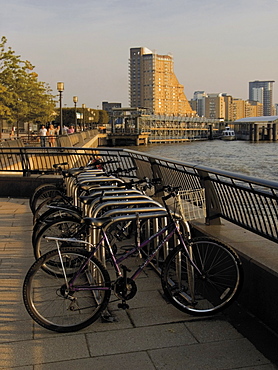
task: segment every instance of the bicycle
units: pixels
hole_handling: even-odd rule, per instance
[[[96,246],[86,241],[69,238],[48,237],[56,242],[57,248],[41,256],[30,268],[25,278],[23,286],[23,298],[26,309],[30,315],[38,324],[47,329],[59,332],[73,332],[84,328],[96,321],[107,308],[112,291],[121,303],[117,306],[126,310],[129,306],[126,302],[135,296],[137,289],[135,280],[163,246],[175,236],[178,241],[177,245],[171,249],[163,265],[161,275],[161,284],[166,297],[175,307],[184,312],[194,315],[211,315],[223,309],[234,301],[240,291],[243,279],[243,273],[240,259],[233,249],[211,238],[186,239],[181,232],[180,223],[188,223],[167,204],[167,200],[173,199],[174,208],[180,205],[181,198],[177,189],[171,187],[168,194],[162,197],[168,218],[167,224],[143,242],[137,241],[132,249],[119,256],[115,255],[107,237],[106,230],[113,222],[121,222],[125,216],[121,216],[114,218],[84,218],[84,223],[100,230],[101,236]],[[129,277],[130,268],[122,263],[133,255],[138,253],[156,237],[159,241],[157,247]],[[104,246],[115,273],[115,279],[111,280],[108,270],[94,255]],[[89,250],[71,247],[70,243],[78,243],[88,246]],[[129,219],[135,219],[140,229],[140,215],[129,215]],[[150,213],[146,218],[160,216],[155,213]],[[199,205],[194,201],[194,206]]]

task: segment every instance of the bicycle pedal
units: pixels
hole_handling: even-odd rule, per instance
[[[115,322],[116,320],[116,318],[111,315],[102,315],[101,317],[101,321],[104,322]]]
[[[119,303],[118,305],[118,309],[119,308],[125,309],[123,310],[129,309],[129,305],[126,303]]]

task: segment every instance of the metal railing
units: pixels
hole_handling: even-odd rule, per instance
[[[52,166],[58,163],[68,163],[63,168],[69,168],[83,166],[93,157],[101,156],[106,163],[105,169],[109,171],[115,170],[119,167],[126,169],[133,167],[138,168],[131,175],[141,178],[161,178],[161,185],[157,185],[158,199],[160,195],[159,190],[164,185],[180,186],[185,189],[205,188],[206,200],[206,224],[219,223],[220,217],[275,242],[278,242],[278,183],[205,167],[154,156],[139,152],[123,149],[97,148],[27,148],[15,147],[13,148],[0,148],[0,174],[17,173],[26,176],[37,174],[58,173]]]

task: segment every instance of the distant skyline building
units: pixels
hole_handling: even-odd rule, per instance
[[[138,107],[147,108],[151,114],[162,115],[172,115],[177,116],[181,115],[188,116],[195,116],[196,112],[192,109],[184,93],[184,86],[180,84],[174,72],[173,56],[169,55],[159,55],[145,47],[130,48],[129,70],[130,92],[130,107]]]
[[[120,108],[122,107],[121,103],[115,102],[102,102],[102,109],[108,112],[108,113],[112,113],[113,108]]]
[[[195,110],[196,110],[199,117],[204,117],[205,115],[205,99],[207,95],[206,95],[205,91],[195,91],[193,97],[193,101],[196,102],[196,106]]]
[[[225,119],[225,100],[224,96],[222,96],[221,92],[220,94],[216,93],[209,93],[206,98],[205,101],[205,117],[213,119]]]
[[[113,118],[113,108],[120,108],[122,107],[121,103],[115,102],[110,102],[104,101],[106,102],[102,102],[102,109],[106,111],[108,111],[107,112],[109,116],[109,123],[112,124]]]
[[[256,81],[249,82],[249,101],[257,101],[263,104],[263,115],[266,116],[270,116],[272,115],[273,107],[273,83],[276,81],[264,81],[254,80]]]

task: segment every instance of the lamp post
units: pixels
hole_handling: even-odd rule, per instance
[[[77,112],[76,105],[78,101],[78,97],[77,96],[73,96],[73,100],[75,109],[75,132],[77,132]]]
[[[64,90],[64,83],[62,82],[58,82],[57,85],[57,89],[59,93],[60,110],[60,134],[63,134],[63,125],[62,108],[62,93]]]
[[[85,111],[86,105],[84,104],[82,104],[83,114],[83,130],[84,132],[85,124]]]

